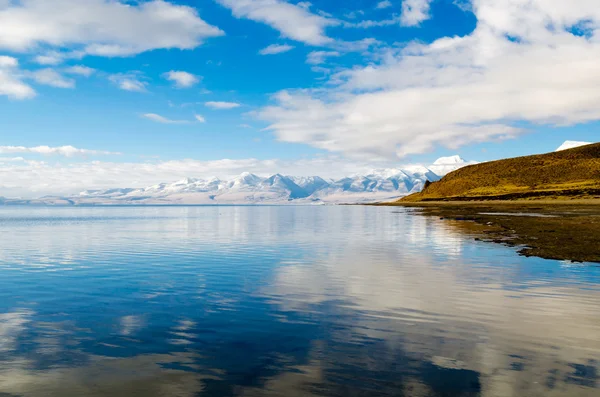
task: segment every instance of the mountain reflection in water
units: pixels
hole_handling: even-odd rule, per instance
[[[597,396],[600,392],[600,315],[600,268],[590,264],[575,264],[520,257],[512,249],[476,241],[437,219],[406,215],[395,208],[355,207],[175,207],[57,208],[0,207],[0,371],[0,397],[13,396],[445,396]]]

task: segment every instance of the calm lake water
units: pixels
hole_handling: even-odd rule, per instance
[[[512,248],[476,241],[446,221],[410,215],[396,208],[352,207],[174,207],[56,208],[0,207],[0,397],[98,396],[600,396],[600,266],[519,257]]]

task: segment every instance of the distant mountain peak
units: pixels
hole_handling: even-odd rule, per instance
[[[575,148],[583,146],[593,144],[590,142],[575,141],[567,140],[560,147],[556,149],[556,152]]]
[[[190,178],[188,177],[174,183],[174,185],[187,185],[195,183],[198,180],[194,178]]]
[[[241,174],[231,182],[235,185],[254,185],[260,182],[263,179],[256,175],[249,172],[244,172]]]
[[[455,156],[441,157],[434,162],[434,165],[442,165],[461,164],[466,163],[466,161],[462,157],[458,155],[453,155]]]

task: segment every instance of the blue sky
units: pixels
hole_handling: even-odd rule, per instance
[[[158,178],[229,176],[244,170],[260,173],[324,174],[333,177],[377,167],[394,167],[410,163],[429,164],[438,157],[457,153],[466,159],[480,161],[555,150],[564,140],[598,141],[600,112],[600,11],[593,1],[575,0],[569,8],[557,0],[426,0],[354,1],[214,0],[180,1],[55,0],[0,0],[0,175],[0,195],[23,195],[92,188],[164,182]]]

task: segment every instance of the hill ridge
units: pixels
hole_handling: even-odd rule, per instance
[[[500,160],[466,166],[448,174],[438,182],[429,183],[422,191],[403,198],[398,202],[447,201],[490,200],[507,200],[541,198],[554,198],[593,197],[600,196],[600,142],[570,149],[539,155],[532,155]]]

